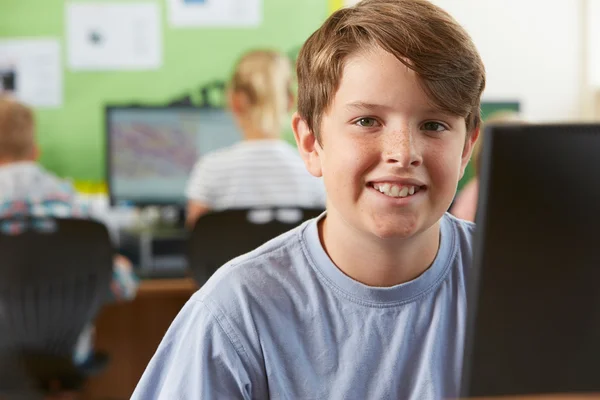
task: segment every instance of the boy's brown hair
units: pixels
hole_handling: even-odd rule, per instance
[[[29,157],[34,149],[35,143],[34,131],[35,129],[34,115],[31,109],[15,100],[7,96],[0,96],[0,160],[18,161]]]
[[[448,13],[426,0],[363,0],[355,6],[341,9],[331,15],[321,27],[309,37],[300,51],[297,62],[298,86],[298,112],[305,121],[320,142],[319,128],[322,117],[330,105],[339,86],[345,61],[352,54],[378,46],[390,53],[409,68],[417,73],[423,88],[435,106],[446,112],[465,117],[467,132],[471,133],[480,123],[480,98],[485,86],[485,70],[481,59],[469,35]]]

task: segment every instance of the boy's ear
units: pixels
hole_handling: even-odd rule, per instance
[[[292,117],[292,127],[299,152],[305,164],[307,169],[314,177],[322,177],[321,154],[321,147],[312,131],[305,120],[296,111]]]
[[[475,143],[478,139],[480,132],[480,128],[478,127],[473,129],[469,136],[466,140],[461,157],[461,167],[459,179],[461,179],[464,175],[465,170],[471,158]]]

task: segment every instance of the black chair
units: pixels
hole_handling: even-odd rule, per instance
[[[324,210],[320,209],[286,208],[272,208],[268,209],[239,209],[208,213],[200,217],[196,223],[190,236],[188,253],[189,267],[198,284],[203,285],[218,268],[233,258],[253,250],[273,238],[299,225],[306,220],[319,216]]]
[[[42,400],[42,394],[35,390],[33,383],[26,373],[13,337],[10,333],[6,322],[3,318],[4,314],[0,314],[0,399],[13,400]]]
[[[108,231],[104,225],[95,221],[79,219],[30,219],[0,220],[0,315],[8,327],[21,362],[36,387],[47,394],[55,389],[77,391],[81,389],[86,378],[102,370],[108,362],[108,356],[100,352],[95,353],[83,366],[75,366],[72,360],[75,346],[84,328],[93,322],[101,307],[108,299],[112,269],[113,250]],[[17,226],[20,233],[8,233],[9,226]]]

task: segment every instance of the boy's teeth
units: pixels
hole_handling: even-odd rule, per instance
[[[401,197],[399,198],[406,197],[412,195],[416,192],[417,188],[413,186],[405,186],[401,188],[397,185],[394,185],[387,183],[383,184],[377,184],[373,185],[375,189],[388,196],[393,197]]]

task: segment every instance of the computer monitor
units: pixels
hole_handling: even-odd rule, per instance
[[[598,236],[600,225],[600,184],[596,181],[600,167],[600,125],[497,125],[488,127],[485,132],[474,254],[474,266],[467,297],[468,317],[463,373],[462,392],[463,397],[566,393],[600,392],[600,247]]]
[[[152,106],[134,107],[108,106],[106,110],[107,156],[107,181],[112,205],[126,202],[135,205],[168,205],[183,206],[185,202],[185,187],[193,166],[201,155],[238,142],[241,138],[241,134],[228,110],[215,108],[181,107],[156,107]]]

